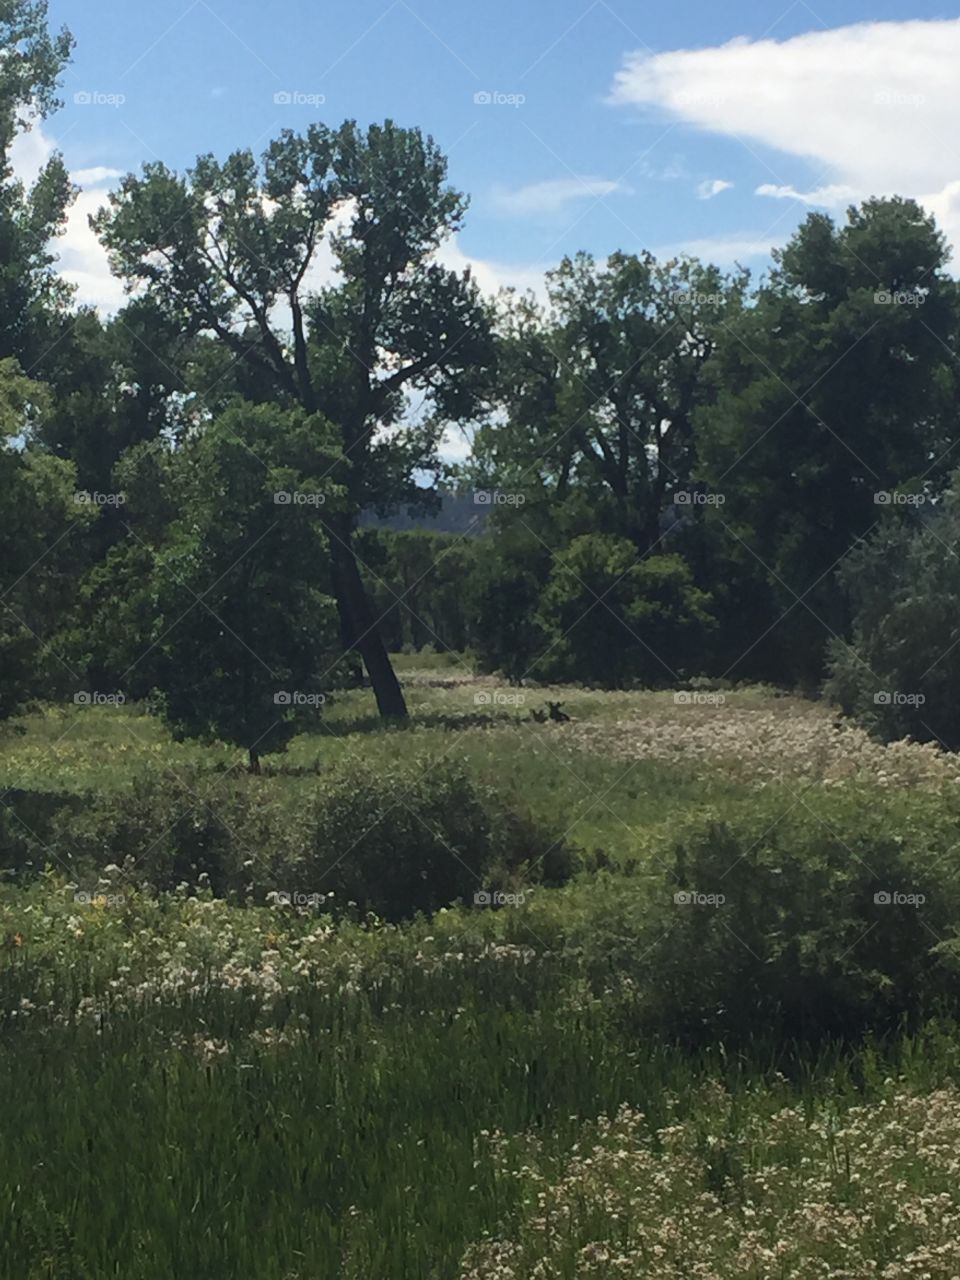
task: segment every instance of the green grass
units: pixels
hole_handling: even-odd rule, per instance
[[[739,1125],[790,1104],[843,1107],[878,1094],[890,1073],[921,1089],[948,1079],[956,1067],[955,1037],[942,1031],[853,1055],[826,1048],[816,1058],[797,1060],[786,1046],[758,1045],[751,1058],[712,1053],[696,1055],[635,1040],[621,1005],[588,995],[571,959],[494,942],[494,915],[424,922],[405,930],[317,932],[310,921],[293,918],[285,937],[274,933],[272,913],[185,901],[92,907],[78,913],[52,883],[3,899],[7,936],[15,923],[23,942],[6,947],[2,986],[5,1026],[0,1078],[6,1118],[0,1166],[0,1275],[153,1279],[184,1275],[285,1280],[340,1276],[354,1280],[454,1277],[469,1244],[520,1213],[519,1187],[501,1179],[479,1140],[482,1131],[537,1134],[558,1155],[570,1150],[585,1120],[626,1103],[644,1112],[652,1129],[697,1116],[703,1080],[717,1078],[740,1099]],[[243,976],[235,987],[214,978],[227,970]],[[315,963],[296,974],[294,957]]]
[[[463,761],[478,779],[514,795],[525,807],[560,823],[575,843],[614,862],[632,864],[680,818],[706,805],[726,810],[750,799],[748,791],[719,772],[677,763],[621,760],[595,751],[530,719],[530,712],[558,700],[575,721],[601,724],[638,711],[668,718],[674,712],[670,693],[619,693],[573,689],[525,689],[520,708],[476,705],[477,689],[497,686],[472,684],[469,669],[460,655],[434,655],[435,666],[425,667],[423,654],[400,659],[411,712],[411,726],[387,729],[378,719],[371,693],[361,689],[336,696],[318,719],[316,731],[296,737],[285,754],[264,758],[264,768],[279,790],[295,795],[315,774],[340,761],[389,762],[413,750]],[[158,772],[243,768],[244,752],[223,744],[175,743],[161,722],[138,707],[70,707],[47,708],[6,728],[0,736],[0,795],[18,791],[79,795],[123,789],[137,777]],[[773,706],[761,689],[736,694],[739,707]]]
[[[789,779],[758,791],[713,765],[619,758],[589,744],[576,730],[636,715],[667,721],[676,714],[670,694],[529,690],[521,708],[474,701],[492,682],[472,683],[459,657],[399,661],[413,715],[409,728],[382,728],[367,690],[338,696],[317,728],[268,761],[260,783],[292,805],[333,762],[388,763],[416,751],[463,760],[469,772],[564,828],[589,856],[577,880],[560,890],[537,889],[524,911],[455,909],[399,927],[334,924],[313,915],[177,895],[146,897],[104,880],[102,900],[87,905],[52,871],[29,884],[0,888],[0,1275],[34,1280],[167,1280],[171,1277],[234,1280],[461,1280],[464,1256],[488,1236],[523,1238],[530,1214],[528,1173],[505,1173],[485,1133],[537,1146],[536,1165],[558,1177],[594,1118],[626,1104],[644,1114],[645,1133],[658,1151],[662,1126],[685,1124],[694,1135],[718,1134],[707,1082],[720,1080],[734,1102],[717,1140],[753,1149],[752,1128],[797,1105],[812,1122],[888,1096],[890,1086],[923,1093],[957,1077],[960,1033],[947,1022],[882,1044],[808,1049],[758,1039],[738,1052],[721,1045],[696,1053],[639,1035],[634,980],[617,964],[658,863],[683,825],[706,816],[777,815],[797,799]],[[158,770],[229,768],[240,756],[231,747],[176,743],[142,710],[67,707],[30,715],[0,738],[0,791],[63,794],[115,793]],[[731,692],[731,705],[790,717],[810,709],[760,689]],[[906,830],[925,802],[905,791],[886,795],[887,813]],[[571,726],[543,726],[528,717],[548,700],[563,701]],[[580,1280],[575,1243],[543,1280]],[[812,1132],[794,1153],[815,1167],[820,1152]],[[849,813],[873,803],[870,790],[849,789]],[[874,1255],[884,1266],[898,1260],[893,1236]],[[583,1230],[600,1239],[610,1224],[602,1215]],[[824,793],[817,785],[803,795],[813,811]],[[629,973],[643,972],[643,956],[630,956]],[[696,1212],[678,1197],[676,1213]]]

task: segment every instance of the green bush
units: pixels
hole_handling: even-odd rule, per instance
[[[53,824],[58,815],[76,811],[82,804],[81,798],[71,793],[17,788],[8,788],[3,795],[3,802],[0,808],[0,869],[9,874],[29,873],[43,866],[48,852],[47,844]]]
[[[951,493],[928,522],[908,524],[891,509],[880,507],[883,526],[873,538],[850,554],[839,575],[850,599],[853,615],[851,643],[835,638],[829,647],[830,671],[825,692],[870,731],[889,741],[908,736],[919,741],[934,741],[953,751],[960,747],[960,648],[957,624],[960,607],[960,560],[955,553],[960,535],[960,507],[957,493]]]
[[[855,793],[816,799],[817,813],[801,802],[786,814],[761,804],[736,821],[709,822],[679,840],[647,926],[645,1012],[659,1028],[690,1039],[742,1038],[760,1032],[800,1039],[852,1035],[914,1020],[950,995],[951,984],[937,947],[955,935],[960,918],[960,879],[953,850],[960,836],[960,817],[951,801],[914,799],[909,817],[900,803]]]
[[[626,539],[597,534],[580,536],[556,556],[549,580],[540,599],[539,616],[548,645],[535,673],[547,679],[621,688],[636,683],[651,686],[671,684],[697,660],[698,650],[711,621],[708,611],[709,597],[694,586],[690,570],[679,556],[665,555],[639,556],[635,547]]]
[[[511,801],[475,784],[458,764],[417,758],[384,771],[350,763],[308,781],[194,773],[137,781],[128,792],[99,798],[80,812],[54,820],[54,855],[72,868],[77,879],[96,876],[106,864],[121,866],[128,880],[162,889],[208,882],[215,893],[265,899],[269,894],[290,895],[291,902],[337,910],[370,911],[390,921],[433,910],[458,900],[472,901],[475,891],[563,882],[572,872],[575,857],[567,842],[539,824]]]

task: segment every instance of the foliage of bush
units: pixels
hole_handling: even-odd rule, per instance
[[[801,802],[785,815],[761,804],[735,820],[709,821],[679,839],[648,925],[650,940],[644,962],[646,1014],[659,1029],[691,1039],[743,1038],[763,1032],[799,1039],[854,1035],[913,1020],[950,995],[951,981],[941,951],[960,925],[960,872],[952,852],[960,836],[960,813],[952,801],[916,798],[908,814],[870,794],[817,799],[817,813]]]
[[[960,561],[956,553],[960,529],[959,495],[951,494],[942,510],[927,523],[913,527],[897,522],[851,555],[840,576],[855,610],[851,644],[835,639],[830,648],[831,669],[825,692],[870,730],[889,740],[910,736],[919,741],[937,741],[952,750],[960,748]]]
[[[537,883],[560,884],[571,875],[575,858],[569,845],[510,801],[473,782],[458,764],[420,759],[382,771],[354,763],[345,764],[311,782],[288,787],[282,780],[195,773],[138,780],[127,793],[98,798],[83,810],[54,820],[54,854],[80,876],[93,875],[110,863],[123,867],[127,880],[163,889],[208,882],[217,895],[235,894],[263,901],[271,893],[338,911],[354,909],[394,920],[473,898],[474,892]]]
[[[574,540],[564,552],[558,555],[540,602],[540,616],[548,647],[537,672],[553,680],[572,681],[617,688],[636,682],[651,686],[673,683],[696,654],[697,643],[709,625],[708,596],[694,586],[689,567],[677,556],[638,557],[635,546],[626,539],[603,535],[585,535]]]

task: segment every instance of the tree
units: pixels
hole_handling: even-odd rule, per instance
[[[659,263],[652,255],[615,253],[601,266],[585,253],[566,259],[548,277],[548,306],[509,294],[500,316],[499,393],[501,417],[478,432],[475,448],[479,476],[488,475],[506,490],[523,492],[527,500],[519,516],[525,523],[536,518],[542,501],[571,504],[580,525],[572,533],[605,532],[630,538],[639,551],[649,551],[660,539],[662,514],[675,491],[687,488],[697,459],[692,419],[704,396],[703,370],[712,355],[721,326],[740,311],[747,278],[742,274],[726,278],[718,270],[689,259]]]
[[[0,569],[0,720],[11,716],[31,698],[51,693],[58,677],[54,667],[69,674],[71,669],[50,651],[49,642],[72,585],[71,528],[88,520],[91,512],[75,502],[75,474],[72,465],[22,446],[49,403],[49,392],[40,384],[23,376],[14,360],[0,360],[0,544],[5,548]]]
[[[171,326],[168,319],[148,297],[132,301],[110,320],[103,322],[92,309],[83,308],[71,317],[70,328],[44,362],[45,379],[54,390],[54,401],[37,437],[55,456],[68,457],[76,463],[81,488],[109,492],[115,465],[129,448],[160,437],[182,438],[195,422],[211,416],[202,403],[196,404],[195,386],[200,380],[190,374],[200,352],[182,331]]]
[[[149,693],[177,736],[233,742],[247,751],[251,770],[258,771],[261,754],[279,750],[306,723],[314,721],[325,692],[336,683],[341,667],[334,602],[329,594],[329,549],[321,511],[344,498],[327,476],[337,457],[336,432],[318,416],[297,409],[236,405],[175,450],[155,442],[130,451],[121,466],[131,517],[131,535],[113,548],[85,586],[84,601],[93,608],[73,641],[96,666],[113,663],[116,683],[141,696]],[[157,507],[171,512],[169,523],[157,518]]]
[[[481,670],[487,672],[499,671],[512,683],[519,684],[532,672],[547,643],[537,611],[540,596],[549,573],[551,560],[549,548],[541,539],[519,525],[509,525],[493,535],[484,536],[477,548],[474,573],[467,584],[466,593],[471,618],[472,646]]]
[[[476,552],[475,539],[452,533],[418,529],[405,530],[367,529],[361,533],[362,558],[369,572],[371,597],[384,629],[396,649],[408,646],[418,650],[426,646],[444,650],[462,651],[467,646],[468,620],[465,604],[465,587],[475,571]]]
[[[547,643],[536,670],[549,678],[619,688],[638,681],[650,687],[673,683],[696,654],[698,641],[709,624],[709,597],[694,587],[689,570],[680,557],[656,555],[638,559],[636,548],[628,540],[607,535],[583,535],[555,557],[553,568],[538,608]]]
[[[281,402],[325,417],[338,429],[341,453],[333,475],[347,497],[342,506],[324,515],[343,639],[362,654],[382,715],[405,716],[406,707],[370,605],[353,544],[358,512],[367,505],[381,508],[418,497],[413,472],[436,463],[436,448],[445,420],[472,412],[490,356],[486,313],[471,277],[444,269],[433,258],[440,243],[461,224],[466,200],[446,184],[446,161],[431,139],[388,122],[362,131],[351,121],[334,130],[314,124],[302,136],[286,130],[268,148],[258,165],[250,151],[237,151],[222,164],[204,155],[184,178],[158,163],[145,166],[142,177],[128,175],[94,223],[118,271],[130,282],[141,282],[164,314],[190,331],[211,333]],[[337,270],[335,282],[311,291],[311,272],[322,240],[328,242]],[[433,408],[418,424],[402,426],[408,392],[416,390]],[[288,329],[278,319],[278,308],[286,309]]]
[[[889,198],[850,209],[842,227],[821,213],[810,216],[776,257],[776,269],[753,306],[731,321],[711,365],[716,400],[697,417],[702,474],[726,502],[712,514],[724,529],[732,559],[763,565],[774,588],[778,614],[785,614],[791,673],[805,681],[820,683],[826,639],[844,633],[848,620],[833,576],[837,564],[880,518],[884,493],[912,487],[934,496],[951,466],[957,387],[953,352],[957,327],[956,287],[944,272],[949,252],[932,219],[912,201]]]
[[[15,357],[31,373],[52,342],[57,312],[64,308],[70,291],[51,269],[56,257],[49,244],[62,226],[73,192],[62,157],[57,152],[48,159],[30,188],[14,177],[10,154],[15,137],[57,107],[56,86],[74,43],[66,30],[52,37],[48,30],[46,0],[7,0],[0,12],[0,359]]]

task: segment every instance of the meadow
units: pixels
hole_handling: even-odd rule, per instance
[[[910,742],[879,746],[826,706],[759,688],[613,693],[571,687],[515,689],[473,673],[459,657],[402,660],[412,725],[382,728],[365,690],[338,695],[284,756],[266,757],[261,778],[241,774],[228,747],[175,743],[143,708],[49,707],[7,727],[0,746],[6,872],[0,894],[0,1274],[50,1280],[254,1277],[258,1280],[556,1280],[578,1277],[952,1277],[960,1273],[957,1239],[960,1040],[952,1001],[960,878],[953,869],[960,817],[950,756]],[[404,911],[399,881],[388,913],[331,895],[325,843],[360,837],[372,773],[425,787],[417,812],[436,812],[434,836],[460,860],[509,834],[518,856],[465,877],[461,901],[426,912]],[[396,823],[400,789],[376,817],[392,856],[416,878],[422,828]],[[164,863],[158,792],[195,814]],[[476,811],[495,802],[511,819],[471,844]],[[551,878],[543,875],[544,852],[568,851]],[[136,859],[117,856],[118,841],[144,840]],[[245,849],[236,871],[218,841]],[[336,814],[317,826],[316,796]],[[199,820],[219,807],[224,830]],[[923,903],[877,902],[888,891]],[[546,719],[551,701],[570,719]]]

